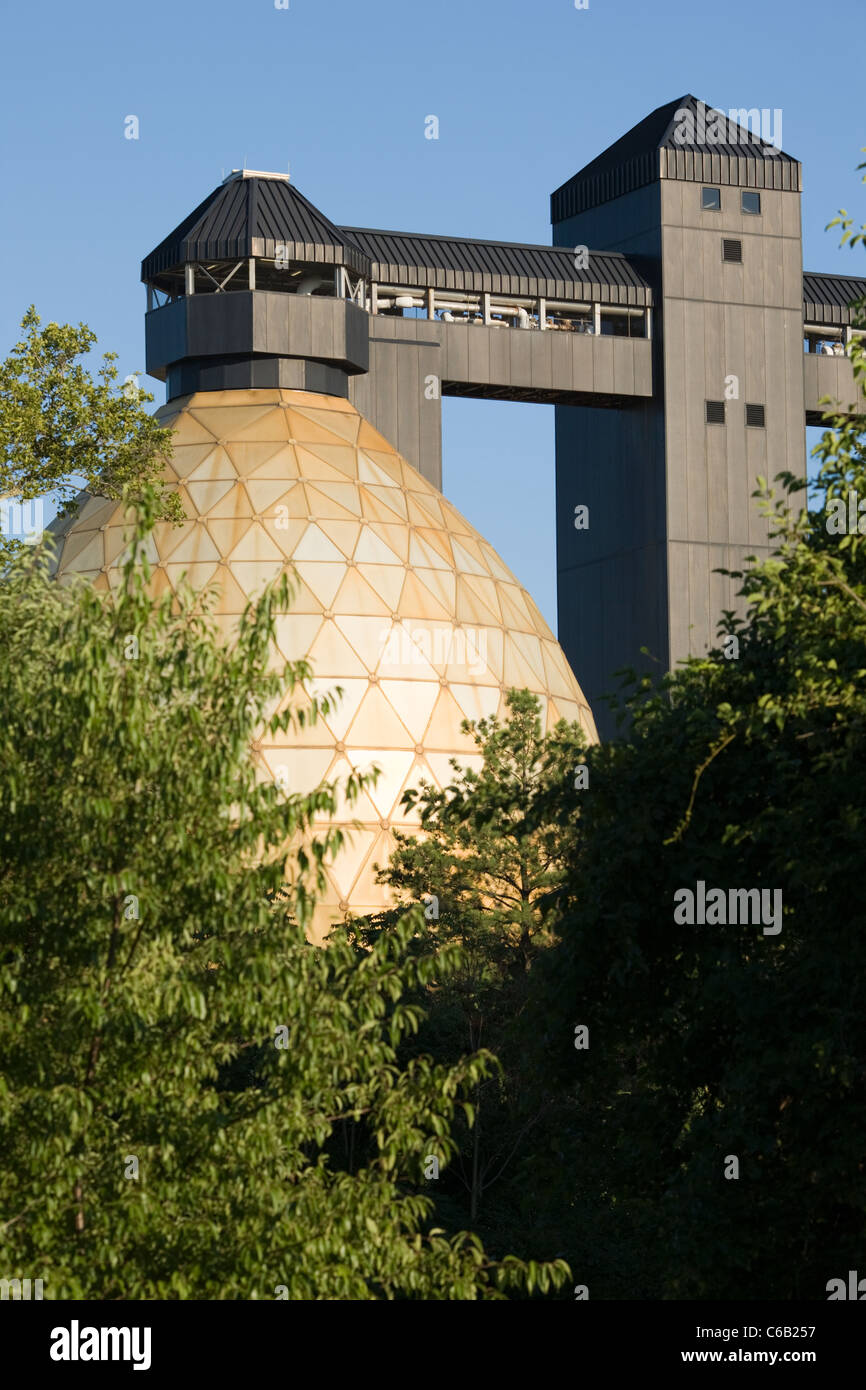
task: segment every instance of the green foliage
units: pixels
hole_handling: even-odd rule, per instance
[[[823,1298],[827,1280],[862,1259],[866,1149],[866,1030],[860,997],[866,968],[866,917],[860,891],[866,816],[866,535],[828,532],[829,503],[851,491],[866,499],[863,419],[837,418],[816,451],[822,462],[812,506],[795,504],[803,482],[781,474],[782,496],[761,481],[758,494],[776,519],[777,553],[742,576],[747,617],[725,616],[717,649],[666,678],[660,691],[644,681],[626,701],[631,718],[629,737],[590,752],[592,792],[583,795],[580,846],[570,866],[561,943],[544,958],[536,975],[539,1035],[569,1094],[579,1096],[599,1142],[604,1131],[615,1137],[606,1157],[605,1191],[634,1212],[647,1249],[664,1253],[656,1263],[656,1296],[683,1298]],[[761,924],[681,925],[674,922],[674,893],[702,881],[709,887],[783,890],[782,932],[765,936]],[[577,1020],[590,1027],[590,1050],[574,1053],[569,1036]],[[726,1155],[739,1157],[740,1179],[724,1178]],[[864,379],[863,353],[854,348],[855,372]],[[584,1145],[574,1152],[575,1165],[593,1150]]]
[[[51,323],[44,327],[32,305],[21,322],[24,335],[0,367],[0,496],[30,499],[55,490],[70,511],[74,509],[81,478],[91,492],[117,499],[126,487],[131,498],[141,498],[143,486],[157,486],[171,448],[171,432],[144,408],[154,397],[131,383],[117,389],[116,353],[105,354],[96,381],[77,359],[91,349],[97,337],[84,323],[76,327]],[[178,495],[160,491],[158,505],[161,517],[181,522],[184,515]]]
[[[449,964],[408,948],[420,925],[416,912],[362,954],[340,939],[327,949],[310,947],[303,933],[322,860],[340,844],[336,830],[313,839],[312,817],[335,808],[335,788],[325,785],[309,796],[286,793],[261,776],[252,746],[257,729],[287,730],[292,716],[274,714],[281,696],[308,673],[303,663],[274,663],[274,620],[290,598],[285,582],[248,608],[232,647],[223,646],[211,617],[212,593],[148,598],[145,542],[157,505],[148,498],[121,584],[107,597],[80,581],[62,587],[50,578],[44,554],[12,555],[0,591],[0,994],[0,1266],[5,1276],[44,1277],[47,1297],[100,1298],[324,1298],[494,1298],[567,1277],[562,1264],[532,1273],[515,1259],[492,1262],[475,1235],[434,1227],[423,1175],[424,1157],[453,1153],[452,1127],[493,1063],[482,1053],[441,1064],[424,1055],[401,1061],[400,1044],[420,1027],[417,1000]],[[346,1167],[334,1157],[346,1126],[364,1129],[363,1163]],[[289,849],[298,834],[314,845],[303,859]]]
[[[526,1066],[526,1048],[521,1029],[531,963],[552,940],[559,894],[577,818],[563,831],[558,819],[562,798],[560,783],[564,767],[571,770],[584,758],[585,740],[578,726],[562,722],[545,737],[541,732],[538,701],[530,692],[512,690],[507,697],[508,716],[504,724],[492,718],[462,724],[473,738],[483,765],[477,770],[453,762],[454,780],[444,792],[426,783],[404,795],[405,804],[420,808],[422,837],[397,835],[398,847],[380,878],[391,886],[401,907],[366,924],[353,924],[352,935],[366,946],[380,939],[408,904],[422,904],[425,912],[415,946],[453,964],[446,978],[436,977],[422,999],[427,1021],[405,1055],[428,1049],[439,1061],[454,1061],[467,1048],[491,1047],[503,1066],[475,1088],[472,1123],[458,1125],[458,1156],[439,1192],[441,1211],[460,1209],[465,1190],[468,1220],[475,1224],[487,1192],[509,1171],[549,1107],[543,1078]]]

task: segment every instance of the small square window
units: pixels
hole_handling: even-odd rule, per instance
[[[725,422],[725,401],[720,401],[706,400],[705,404],[706,408],[706,422],[709,424],[719,424],[723,425]]]
[[[765,409],[764,404],[746,403],[745,408],[745,421],[747,426],[758,428],[765,428]]]
[[[720,210],[721,206],[721,196],[719,188],[705,187],[701,191],[701,202],[702,210]]]
[[[754,214],[760,214],[761,210],[761,200],[760,193],[751,191],[743,191],[741,194],[741,209],[743,213]]]
[[[722,261],[732,263],[742,263],[742,243],[740,240],[728,239],[723,239],[722,244]]]

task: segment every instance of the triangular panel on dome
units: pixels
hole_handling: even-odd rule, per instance
[[[362,417],[357,440],[359,447],[376,451],[389,451],[391,446],[381,433],[374,428],[366,419]]]
[[[326,462],[302,443],[296,443],[294,447],[300,473],[303,478],[315,482],[320,480],[344,484],[348,483],[346,474],[338,468]]]
[[[360,522],[319,516],[318,524],[326,535],[337,547],[347,560],[351,560],[362,528]]]
[[[370,669],[359,656],[334,621],[326,621],[308,653],[308,658],[316,677],[325,676],[332,678],[357,676],[367,678]]]
[[[346,570],[344,578],[332,606],[336,612],[353,614],[360,613],[367,615],[380,614],[384,617],[390,617],[391,610],[363,578],[356,567],[352,566]]]
[[[343,741],[363,699],[369,688],[369,680],[365,677],[341,677],[330,677],[310,678],[306,683],[307,689],[318,697],[332,696],[333,700],[328,714],[323,716],[324,722],[337,741]],[[336,695],[338,687],[342,694]]]
[[[455,682],[450,685],[450,689],[465,718],[475,721],[496,716],[501,696],[499,685],[484,685],[476,683],[463,683]]]
[[[290,566],[289,571],[289,581],[292,587],[292,593],[291,610],[293,614],[298,613],[308,614],[317,613],[322,613],[325,607],[315,596],[297,572]]]
[[[173,588],[177,588],[183,579],[195,590],[199,591],[205,588],[217,572],[217,564],[209,559],[208,561],[189,563],[167,563],[164,568]]]
[[[245,481],[245,488],[254,512],[260,514],[271,512],[276,516],[276,506],[288,493],[291,489],[291,480],[283,478],[271,478],[247,477]]]
[[[307,408],[300,406],[292,408],[314,423],[326,429],[352,445],[356,445],[360,422],[360,416],[349,411],[342,411],[329,409]]]
[[[374,786],[370,784],[368,794],[383,819],[389,819],[397,801],[409,770],[416,758],[413,749],[386,749],[376,748],[352,748],[347,753],[354,767],[360,771],[374,765],[380,770]]]
[[[100,569],[105,562],[104,552],[103,534],[100,530],[87,528],[77,531],[67,536],[63,549],[62,562],[64,567],[78,570],[92,568]],[[84,562],[80,560],[81,555],[85,557]]]
[[[372,617],[336,614],[335,621],[339,629],[370,673],[375,673],[386,655],[396,625],[379,617]]]
[[[512,639],[512,634],[506,634],[505,641],[504,684],[510,688],[527,688],[533,691],[537,691],[541,682],[517,644]]]
[[[247,602],[247,595],[238,583],[236,578],[224,561],[215,568],[214,576],[219,585],[219,595],[215,603],[213,611],[219,614],[242,614]]]
[[[155,416],[163,427],[171,426],[173,433],[173,445],[175,452],[180,448],[203,445],[208,449],[212,449],[216,438],[213,433],[206,425],[187,410],[172,413],[170,408],[163,407]]]
[[[305,660],[316,637],[320,631],[324,620],[320,614],[299,614],[291,612],[287,614],[280,614],[275,617],[275,631],[278,648],[287,661],[296,661]]]
[[[498,591],[503,619],[505,626],[510,629],[517,628],[524,631],[536,632],[536,625],[525,604],[522,592],[518,586],[512,583],[508,584],[499,582]]]
[[[414,743],[421,744],[441,688],[437,681],[429,680],[393,679],[382,677],[380,681],[381,690],[389,703],[396,711]]]
[[[282,563],[284,556],[260,523],[254,521],[246,530],[228,557],[230,563],[245,562],[262,562],[271,561],[277,563]]]
[[[376,484],[365,484],[363,491],[366,495],[370,495],[392,513],[399,515],[403,520],[408,520],[408,514],[405,496],[400,488],[380,486]]]
[[[458,574],[456,615],[459,622],[472,626],[499,625],[502,621],[498,610],[494,613],[471,588],[466,581],[469,576]]]
[[[436,569],[454,569],[454,560],[445,539],[437,537],[432,532],[416,530],[411,533],[409,549],[409,562],[413,567],[418,566]]]
[[[364,447],[363,451],[369,461],[383,469],[391,484],[401,487],[405,485],[402,463],[399,455],[392,449],[383,449],[368,447]]]
[[[408,731],[399,719],[393,708],[388,702],[378,685],[371,685],[361,702],[357,713],[351,723],[345,737],[345,742],[353,748],[367,748],[392,749],[396,747],[405,747],[412,741]]]
[[[355,821],[367,826],[380,820],[380,814],[370,799],[367,791],[361,788],[351,801],[347,794],[349,779],[357,772],[345,755],[341,755],[333,761],[328,770],[326,781],[334,785],[334,812],[317,818],[345,828]]]
[[[403,566],[397,563],[385,564],[360,563],[357,567],[358,571],[386,606],[388,611],[392,613],[397,611],[406,576]]]
[[[222,557],[228,557],[251,528],[253,521],[249,518],[208,518],[202,524],[206,527]]]
[[[365,562],[370,562],[377,565],[395,566],[403,563],[400,557],[376,532],[372,526],[363,526],[360,531],[359,537],[352,557],[356,563]]]
[[[262,441],[230,441],[224,447],[239,476],[247,478],[251,476],[267,479],[294,479],[300,476],[294,448],[286,443],[281,436],[278,440]]]
[[[321,603],[324,610],[330,610],[345,575],[345,566],[335,562],[326,562],[322,563],[294,560],[294,568],[312,593]]]
[[[420,508],[423,518],[419,524],[425,527],[433,527],[440,530],[444,528],[446,523],[439,503],[432,491],[423,493],[415,491],[409,492],[409,502]]]
[[[288,794],[308,795],[322,783],[333,758],[332,747],[308,748],[263,747],[261,754],[268,776]]]
[[[357,482],[358,471],[357,464],[357,450],[349,444],[310,442],[300,446],[309,454],[319,459],[326,464],[329,470],[335,470],[353,482]],[[327,476],[331,476],[330,471]]]
[[[415,576],[434,596],[450,616],[456,613],[456,597],[457,577],[453,571],[427,569],[418,567],[413,570]]]
[[[458,570],[466,573],[484,576],[488,576],[488,571],[480,557],[474,553],[470,543],[472,538],[468,536],[462,536],[459,540],[455,537],[451,538],[451,543],[455,566]]]
[[[568,697],[572,692],[573,683],[567,680],[554,656],[554,643],[542,640],[541,647],[547,686],[554,696],[563,696]]]
[[[285,410],[286,422],[290,438],[296,441],[299,445],[320,443],[326,445],[331,445],[335,443],[333,432],[321,423],[310,418],[306,413],[291,407]]]
[[[356,485],[349,482],[335,483],[327,479],[308,479],[306,485],[307,493],[316,515],[347,519],[353,517],[360,518],[362,513],[360,497]]]
[[[360,491],[360,496],[362,507],[362,514],[367,522],[389,525],[395,523],[396,517],[394,510],[386,506],[376,497],[371,493],[367,487],[361,486]]]
[[[410,533],[405,525],[393,523],[393,519],[389,522],[384,523],[377,520],[370,521],[369,526],[370,531],[384,542],[395,555],[404,563],[408,563],[408,557]]]
[[[229,493],[233,491],[237,486],[231,477],[207,481],[188,481],[187,490],[195,509],[199,515],[209,512]],[[246,513],[238,513],[234,510],[223,510],[220,514],[226,516],[233,516],[237,514],[250,514],[249,507]]]
[[[427,755],[432,750],[446,749],[453,753],[474,751],[475,745],[471,735],[461,733],[460,726],[465,716],[448,688],[441,686],[438,698],[422,740]]]
[[[340,563],[345,567],[345,558],[339,549],[327,536],[315,522],[310,522],[301,540],[295,549],[294,556],[296,560],[312,561],[317,563],[328,562]]]
[[[241,585],[250,596],[257,596],[260,590],[265,586],[278,578],[285,564],[284,557],[277,559],[263,559],[255,561],[241,561],[233,559],[231,563]]]
[[[497,588],[494,580],[485,576],[461,575],[461,584],[469,592],[473,594],[478,601],[490,615],[489,621],[499,626],[503,621],[503,616],[501,612]]]
[[[246,429],[266,415],[273,413],[274,407],[269,403],[258,405],[211,405],[206,403],[207,397],[203,392],[194,397],[189,410],[190,415],[217,440],[222,440],[230,437],[236,439],[243,437]]]
[[[404,619],[428,620],[432,622],[448,622],[451,614],[436,598],[429,587],[421,583],[411,568],[406,573],[398,611],[400,617]]]
[[[282,411],[277,404],[270,408],[263,408],[255,419],[251,420],[240,430],[232,431],[241,442],[260,443],[270,443],[287,439],[285,419]]]
[[[195,563],[210,561],[217,562],[221,557],[219,551],[205,528],[198,524],[192,523],[178,545],[171,547],[168,556],[174,564]]]
[[[187,477],[187,482],[207,482],[225,479],[236,480],[237,474],[233,463],[226,449],[220,446],[213,446]]]
[[[361,483],[384,487],[400,486],[399,476],[395,479],[394,475],[377,463],[364,452],[359,450],[358,453],[357,472],[358,479]]]
[[[480,550],[486,564],[495,577],[509,584],[514,584],[514,577],[510,570],[506,567],[494,550],[488,545],[482,542],[480,546]]]

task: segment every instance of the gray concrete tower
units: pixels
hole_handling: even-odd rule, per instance
[[[641,666],[640,649],[646,646],[661,672],[712,644],[722,610],[736,607],[737,582],[713,571],[740,568],[747,555],[767,552],[767,526],[751,498],[757,475],[805,468],[800,164],[744,125],[746,111],[723,117],[689,95],[654,112],[552,195],[555,244],[625,253],[653,287],[654,397],[627,411],[568,405],[556,408],[559,636],[592,701],[616,686],[612,672],[625,665]],[[574,506],[589,506],[589,529],[574,529]]]

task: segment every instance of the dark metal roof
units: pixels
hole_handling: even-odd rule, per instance
[[[718,111],[688,94],[657,108],[559,188],[551,195],[551,219],[554,224],[661,178],[800,191],[800,163],[755,134],[727,113]],[[683,141],[677,134],[685,129],[683,112],[691,119],[693,133],[708,138]],[[723,139],[710,139],[713,117],[724,115]],[[736,113],[745,117],[745,108]]]
[[[857,311],[851,307],[854,302],[866,297],[866,279],[850,276],[809,272],[803,272],[804,321],[808,323],[846,325],[863,318],[863,310]]]
[[[285,245],[287,259],[346,266],[368,276],[370,264],[362,252],[285,178],[242,174],[219,185],[142,263],[142,280],[152,280],[165,271],[178,268],[185,263],[275,256],[278,243]]]
[[[624,256],[616,253],[589,252],[587,269],[575,269],[573,251],[563,248],[348,227],[341,230],[366,253],[372,264],[372,278],[382,283],[460,291],[547,297],[556,300],[588,300],[642,306],[652,303],[651,288]]]

